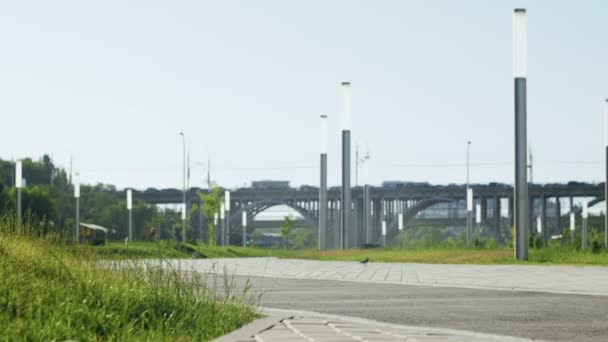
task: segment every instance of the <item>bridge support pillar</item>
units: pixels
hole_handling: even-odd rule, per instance
[[[545,241],[549,240],[548,239],[548,231],[546,222],[547,214],[546,216],[547,199],[545,196],[541,196],[540,202],[541,200],[540,206],[541,228],[542,226],[541,238]]]
[[[370,188],[368,184],[365,184],[363,191],[364,191],[363,196],[363,229],[365,236],[365,243],[369,245],[372,241],[372,237],[371,224],[372,223],[370,195]]]
[[[558,234],[558,235],[562,233],[561,222],[561,203],[559,195],[558,197],[557,195],[555,199],[556,203],[555,207],[556,225],[556,234]]]
[[[482,225],[487,219],[487,198],[485,197],[480,197],[481,215],[481,219]]]
[[[495,204],[494,209],[495,240],[496,240],[497,244],[502,244],[501,227],[501,198],[497,195],[494,199]]]
[[[204,242],[204,229],[203,224],[204,226],[203,215],[203,204],[202,200],[199,199],[198,203],[199,209],[199,218],[198,216],[199,222],[199,240]]]
[[[379,233],[381,225],[382,209],[382,203],[381,199],[378,199],[373,201],[373,210],[374,214],[373,215],[372,236],[372,241],[375,242],[377,241],[380,235]]]

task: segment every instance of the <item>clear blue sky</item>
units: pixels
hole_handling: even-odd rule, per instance
[[[603,180],[603,103],[608,94],[608,1],[462,1],[448,0],[402,1],[215,1],[32,1],[4,2],[0,7],[0,108],[3,126],[0,138],[0,157],[9,159],[50,153],[59,165],[68,167],[71,153],[84,181],[139,187],[181,187],[181,139],[178,132],[185,131],[191,151],[193,187],[203,184],[208,154],[212,161],[212,178],[228,188],[258,179],[286,179],[297,185],[318,183],[319,114],[330,116],[330,184],[339,185],[340,81],[351,80],[353,92],[353,140],[371,152],[371,181],[376,184],[387,178],[438,183],[465,182],[466,140],[472,140],[471,182],[513,182],[512,11],[516,6],[528,8],[529,46],[529,136],[535,159],[535,181]]]

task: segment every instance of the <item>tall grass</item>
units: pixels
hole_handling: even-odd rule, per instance
[[[256,308],[258,298],[250,292],[248,287],[237,293],[235,285],[226,279],[220,285],[200,273],[187,273],[154,264],[124,260],[100,262],[90,248],[67,247],[60,236],[41,235],[30,222],[18,230],[13,219],[5,217],[0,219],[0,336],[10,340],[208,340],[222,335],[239,327],[257,317]]]

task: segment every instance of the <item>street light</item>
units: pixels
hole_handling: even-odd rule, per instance
[[[226,215],[226,227],[224,231],[226,236],[226,244],[229,245],[230,243],[230,212],[230,192],[229,190],[225,190],[225,196],[224,194],[225,204],[224,204]]]
[[[467,223],[466,221],[467,227],[466,229],[467,246],[471,246],[472,242],[472,224],[473,202],[473,191],[471,188],[467,188],[467,219],[466,217]]]
[[[466,176],[466,183],[467,189],[469,188],[470,184],[470,153],[471,141],[467,141],[467,152],[466,169],[467,167]]]
[[[15,186],[17,190],[17,225],[19,230],[21,230],[22,218],[22,189],[23,185],[22,178],[22,160],[17,160],[15,166]]]
[[[223,201],[220,206],[220,217],[221,227],[221,243],[224,247],[226,245],[225,234],[225,205]]]
[[[479,239],[479,237],[481,225],[481,205],[482,204],[478,203],[476,205],[476,211],[475,215],[476,219],[476,237],[478,241]]]
[[[132,190],[127,188],[126,193],[126,198],[128,214],[128,241],[133,241],[132,226]]]
[[[348,248],[350,235],[349,230],[351,227],[351,187],[350,172],[351,165],[350,161],[351,157],[350,139],[351,121],[352,112],[350,84],[349,82],[342,82],[343,121],[342,134],[342,173],[341,210],[341,233],[340,240],[342,249]]]
[[[76,217],[75,232],[76,244],[79,244],[80,234],[79,235],[80,223],[79,203],[80,193],[80,188],[79,173],[75,174],[74,190],[74,194],[76,205],[75,212],[76,210]]]
[[[327,115],[321,115],[320,136],[320,176],[319,199],[319,217],[318,230],[319,228],[318,237],[318,248],[320,251],[326,249],[326,238],[328,215],[327,183],[327,140],[328,138]]]
[[[186,195],[186,151],[185,136],[183,132],[179,132],[182,138],[183,148],[183,193],[182,200],[183,204],[182,219],[182,241],[185,242],[186,240],[186,218],[187,214]]]
[[[604,193],[605,201],[605,226],[604,243],[604,247],[608,249],[608,100],[607,98],[604,107],[605,131],[605,161],[606,165],[605,172],[606,172]]]
[[[515,203],[514,209],[515,219],[515,258],[519,260],[528,260],[528,193],[527,170],[527,157],[526,153],[527,145],[527,122],[526,87],[527,70],[526,61],[526,53],[527,18],[525,9],[515,9],[513,15],[513,59],[515,106],[515,175],[514,195]]]
[[[386,237],[387,231],[386,220],[387,219],[383,218],[382,223],[382,246],[386,246]]]
[[[243,205],[242,217],[243,235],[243,247],[246,247],[246,238],[247,220],[247,212],[244,208],[244,206]]]

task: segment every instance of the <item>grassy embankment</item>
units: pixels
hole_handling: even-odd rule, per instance
[[[5,340],[210,340],[240,327],[258,316],[256,312],[257,298],[247,291],[236,292],[229,280],[220,280],[219,291],[212,290],[209,284],[213,280],[197,274],[186,274],[173,270],[149,266],[144,270],[140,263],[128,263],[127,267],[123,258],[120,262],[104,260],[104,267],[95,267],[95,261],[100,259],[89,247],[79,248],[69,247],[50,237],[35,237],[36,233],[16,234],[12,225],[5,220],[0,220],[0,332]]]
[[[265,257],[294,258],[322,260],[358,261],[367,258],[377,262],[402,262],[425,263],[460,264],[553,264],[576,265],[608,265],[608,253],[604,252],[597,253],[585,252],[564,247],[555,246],[538,249],[529,248],[529,262],[516,262],[513,257],[513,250],[509,248],[418,248],[410,249],[388,248],[343,251],[337,250],[321,252],[310,250],[296,250],[229,247],[212,247],[203,245],[185,244],[180,244],[168,242],[141,242],[128,245],[112,243],[106,246],[96,247],[90,247],[97,255],[114,257],[122,255],[130,257],[151,258],[159,257],[168,258],[220,258],[243,257]]]

